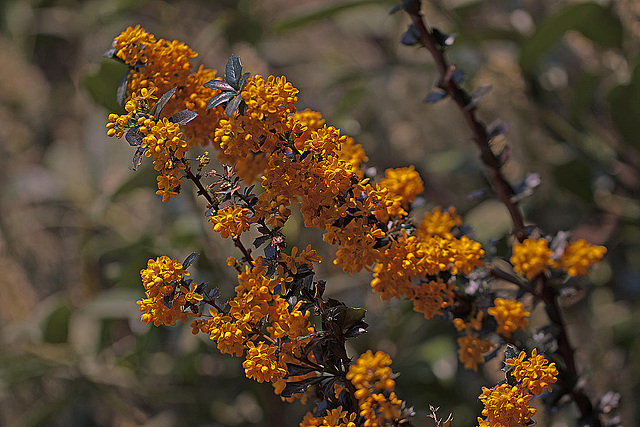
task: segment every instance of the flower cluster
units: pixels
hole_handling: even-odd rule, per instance
[[[147,324],[153,322],[154,326],[165,325],[174,325],[178,321],[187,322],[190,317],[200,317],[201,315],[196,305],[204,298],[197,291],[197,285],[183,278],[189,274],[178,261],[165,256],[161,256],[155,260],[148,260],[147,267],[140,272],[146,295],[144,299],[137,302],[142,312],[141,320]]]
[[[153,95],[156,89],[150,89],[142,88],[139,93],[134,93],[125,105],[126,115],[110,114],[107,135],[121,137],[126,131],[127,139],[131,145],[138,146],[138,154],[142,154],[153,159],[154,169],[160,173],[157,179],[158,190],[156,194],[160,195],[164,203],[178,195],[182,176],[182,172],[185,168],[184,157],[189,148],[187,141],[179,125],[166,118],[157,118],[150,114],[150,101],[157,98]]]
[[[327,415],[316,417],[310,411],[306,414],[300,424],[300,427],[357,427],[356,420],[357,414],[353,412],[343,411],[341,405],[339,407],[327,412]]]
[[[157,39],[138,25],[128,28],[114,39],[112,54],[126,63],[130,68],[127,78],[127,93],[130,97],[142,89],[153,90],[160,95],[177,88],[175,95],[165,108],[168,116],[185,109],[196,112],[199,116],[184,126],[184,132],[190,145],[208,144],[222,114],[222,108],[207,109],[207,103],[219,91],[204,87],[204,83],[216,78],[216,71],[200,66],[196,71],[190,60],[198,54],[182,42]]]
[[[600,262],[606,252],[606,248],[602,246],[592,245],[581,239],[567,245],[562,252],[559,258],[555,257],[553,252],[549,247],[546,239],[542,238],[538,239],[527,239],[518,244],[514,244],[513,250],[513,254],[510,260],[514,267],[515,271],[531,280],[540,274],[545,273],[550,269],[561,269],[571,276],[577,276],[582,277],[588,274],[590,267]]]
[[[349,369],[347,377],[356,389],[355,396],[358,400],[360,416],[364,418],[364,426],[373,426],[393,425],[400,418],[404,402],[397,397],[394,391],[395,385],[393,378],[393,373],[390,368],[391,360],[388,355],[380,351],[374,354],[369,350],[361,355]]]
[[[481,245],[465,236],[458,238],[454,237],[451,232],[454,226],[461,224],[461,220],[452,209],[444,213],[437,207],[433,212],[427,212],[411,236],[404,228],[395,239],[383,250],[383,254],[374,269],[374,278],[371,283],[373,290],[381,294],[381,298],[388,301],[391,297],[400,298],[406,297],[415,301],[421,300],[421,292],[416,290],[412,285],[414,278],[422,279],[420,288],[425,289],[424,280],[428,276],[435,276],[444,271],[454,275],[459,273],[468,274],[474,269],[482,265],[481,258],[485,255]],[[435,291],[444,291],[443,300],[448,302],[451,298],[450,289],[437,286],[438,282],[430,282],[426,289],[434,294],[434,287],[431,283],[436,283]],[[425,311],[425,316],[429,318],[429,313]]]
[[[529,407],[529,401],[536,395],[541,394],[544,389],[551,391],[551,384],[556,382],[558,373],[554,363],[550,363],[541,355],[537,354],[537,349],[533,349],[531,357],[527,358],[526,354],[523,350],[516,358],[507,358],[505,364],[511,368],[509,373],[516,380],[515,384],[510,383],[498,385],[492,388],[483,387],[483,391],[479,398],[485,404],[482,414],[485,418],[478,418],[479,427],[501,427],[524,426],[529,425],[532,416],[536,414],[536,409]]]
[[[525,310],[522,302],[500,298],[496,298],[494,302],[494,307],[491,307],[486,311],[495,318],[497,322],[497,332],[508,338],[510,338],[517,329],[524,329],[528,322],[529,312]]]
[[[466,322],[460,318],[455,318],[453,321],[455,328],[463,335],[457,338],[459,360],[466,369],[470,369],[476,371],[480,363],[484,363],[484,354],[490,351],[494,346],[491,342],[480,338],[479,332],[482,328],[482,322],[484,317],[484,313],[480,311],[475,316]]]
[[[275,279],[267,277],[263,258],[257,257],[253,268],[246,266],[245,271],[238,275],[238,285],[235,289],[236,295],[228,304],[229,310],[210,309],[210,317],[195,320],[191,325],[195,334],[201,332],[209,334],[210,339],[216,342],[221,353],[234,354],[239,357],[245,355],[244,367],[246,376],[260,382],[272,382],[281,391],[284,385],[283,378],[287,373],[286,364],[293,357],[301,355],[301,350],[308,340],[304,338],[315,331],[309,322],[310,311],[301,309],[301,301],[292,307],[279,293],[285,289],[286,278],[284,274]],[[315,259],[311,254],[303,253],[300,258]]]
[[[571,276],[575,276],[582,277],[588,275],[590,267],[600,262],[606,251],[605,246],[591,245],[584,240],[580,239],[571,243],[565,247],[564,251],[560,257],[559,264],[564,271]]]
[[[166,326],[190,320],[193,333],[206,333],[221,352],[245,358],[242,365],[248,378],[270,383],[284,399],[299,397],[314,383],[324,395],[324,403],[306,416],[300,426],[376,426],[401,424],[405,411],[404,402],[397,398],[388,354],[365,352],[346,372],[350,362],[345,350],[343,356],[327,358],[322,352],[344,346],[345,337],[364,332],[362,317],[338,328],[336,319],[356,318],[355,309],[322,300],[325,282],[313,282],[313,263],[322,261],[309,245],[303,252],[294,246],[288,255],[281,229],[292,214],[292,207],[298,204],[305,226],[320,229],[325,242],[338,246],[333,263],[347,272],[372,271],[371,289],[387,302],[392,298],[412,300],[414,309],[428,319],[438,316],[451,320],[458,331],[459,361],[468,369],[476,370],[494,344],[488,339],[510,340],[514,332],[527,326],[529,313],[520,302],[496,297],[493,307],[479,301],[491,301],[496,295],[486,287],[488,280],[476,290],[459,291],[473,280],[468,275],[484,265],[485,252],[480,243],[463,234],[462,219],[453,208],[427,211],[421,221],[413,221],[410,214],[425,186],[414,167],[388,169],[378,181],[360,168],[367,159],[363,148],[312,110],[297,111],[298,90],[284,77],[242,74],[238,57],[232,57],[223,80],[204,66],[194,70],[191,61],[198,54],[181,42],[158,39],[138,26],[128,28],[114,40],[111,54],[130,66],[126,81],[125,115],[110,114],[106,133],[111,137],[123,137],[137,149],[134,168],[143,156],[150,157],[159,174],[157,194],[166,202],[178,195],[185,177],[195,182],[199,191],[209,202],[207,214],[215,232],[224,238],[231,237],[244,256],[240,261],[230,257],[226,262],[239,272],[234,296],[223,308],[190,279],[183,265],[165,256],[149,262],[141,274],[147,297],[139,302],[143,322]],[[536,412],[528,402],[556,381],[557,369],[534,349],[530,359],[523,353],[504,362],[510,367],[508,383],[482,389],[483,419],[478,419],[480,426],[525,426]],[[582,277],[602,258],[607,249],[578,240],[555,252],[550,249],[546,239],[529,238],[513,245],[511,262],[516,272],[531,281],[554,270]],[[195,159],[200,162],[195,176],[186,157],[191,147],[210,143],[217,149],[219,161],[227,165],[222,176],[214,171],[200,174],[209,160],[208,153]],[[240,238],[253,227],[262,235],[253,241],[256,249],[269,241],[264,257],[253,257]],[[316,331],[309,319],[313,312],[322,319],[322,331]],[[215,176],[222,178],[206,187],[199,179]],[[212,306],[204,316],[200,311],[201,303]],[[355,400],[345,404],[347,390]]]

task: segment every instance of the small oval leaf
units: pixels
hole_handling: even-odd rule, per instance
[[[240,58],[232,54],[229,60],[226,65],[225,72],[225,79],[227,83],[231,85],[234,89],[238,89],[238,83],[241,76],[242,69],[242,65],[240,61]]]
[[[223,80],[219,80],[215,79],[204,84],[205,89],[206,88],[213,89],[223,91],[232,91],[233,87]]]
[[[223,92],[213,97],[209,102],[207,106],[207,110],[213,108],[217,107],[217,106],[229,101],[229,100],[235,96],[235,92]]]
[[[180,125],[178,126],[182,126],[186,124],[197,117],[198,115],[197,113],[186,109],[173,114],[169,119],[170,122]]]
[[[243,99],[240,95],[236,95],[228,104],[225,110],[225,114],[229,117],[231,117],[238,108]]]
[[[176,86],[161,96],[157,103],[151,108],[150,113],[154,116],[155,120],[158,120],[162,110],[172,97],[175,93],[177,89]]]
[[[183,268],[183,269],[187,269],[197,258],[200,255],[197,253],[191,253],[184,261],[182,264]]]

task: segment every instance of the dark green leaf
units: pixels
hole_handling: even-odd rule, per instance
[[[318,9],[308,13],[303,14],[281,21],[274,26],[274,30],[277,32],[283,32],[292,30],[309,25],[315,22],[324,21],[328,20],[339,13],[352,8],[363,6],[370,4],[375,4],[379,3],[379,0],[355,0],[357,1],[343,2],[338,2]]]
[[[362,308],[358,308],[342,306],[338,306],[336,309],[336,314],[335,319],[337,324],[340,328],[342,332],[347,330],[360,323],[366,314],[366,310]]]
[[[640,59],[635,64],[629,84],[616,86],[608,93],[606,97],[611,109],[611,117],[615,126],[620,134],[628,144],[640,149],[640,120],[637,119],[640,117],[640,103],[636,100],[640,99]]]
[[[99,68],[94,72],[86,73],[83,78],[82,83],[83,87],[95,102],[104,107],[110,111],[120,114],[126,113],[122,106],[118,103],[116,95],[118,89],[121,84],[123,76],[127,73],[129,69],[126,65],[116,61],[104,59],[100,64]]]
[[[591,168],[587,162],[581,159],[575,159],[564,164],[557,166],[553,172],[554,177],[557,184],[570,192],[586,201],[591,202],[593,197],[592,176]]]
[[[171,98],[175,93],[177,89],[176,86],[161,96],[157,103],[151,108],[150,112],[154,117],[157,121],[163,109]]]
[[[182,126],[186,124],[197,117],[198,115],[197,113],[186,109],[173,114],[169,119],[170,122],[180,125],[178,126]]]
[[[523,70],[530,71],[539,61],[543,55],[559,42],[566,32],[570,30],[578,31],[591,40],[605,47],[622,48],[623,29],[619,19],[612,10],[610,6],[604,6],[594,2],[586,2],[584,3],[573,3],[563,6],[554,13],[548,16],[538,27],[533,35],[522,45],[520,60],[520,65]]]
[[[585,116],[591,107],[598,84],[600,81],[600,75],[587,72],[578,79],[572,86],[572,95],[569,106],[571,117],[575,120],[579,120]]]
[[[237,90],[239,81],[241,77],[242,69],[242,65],[239,57],[232,54],[226,65],[225,72],[225,81],[235,89]]]
[[[253,244],[255,248],[258,248],[268,240],[272,237],[269,235],[262,235],[264,236],[260,236],[254,240]]]
[[[67,341],[69,322],[71,311],[66,302],[61,302],[49,315],[46,319],[43,329],[43,340],[50,343],[64,343]]]
[[[230,99],[234,97],[235,93],[233,92],[223,92],[213,97],[209,102],[207,106],[207,109],[209,109],[217,107],[217,106],[229,101]]]
[[[218,90],[225,92],[226,91],[233,91],[234,89],[230,84],[223,80],[219,80],[215,79],[204,84],[205,89],[206,88]]]
[[[236,95],[227,105],[225,109],[225,114],[229,117],[231,117],[238,108],[243,99],[241,95]]]
[[[183,269],[187,269],[196,259],[199,255],[198,253],[191,253],[184,261],[182,264],[183,268]]]

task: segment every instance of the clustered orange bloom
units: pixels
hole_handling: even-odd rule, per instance
[[[533,349],[530,357],[523,351],[515,358],[506,359],[505,364],[512,367],[511,374],[518,383],[515,385],[503,384],[490,388],[483,387],[483,391],[479,398],[485,404],[482,414],[485,418],[478,418],[478,427],[502,427],[525,426],[529,425],[532,416],[536,414],[536,409],[529,407],[529,401],[536,395],[540,395],[545,388],[551,393],[551,385],[557,381],[558,372],[554,363],[550,363],[541,355],[537,354],[537,349]]]
[[[327,415],[316,417],[310,412],[307,413],[299,425],[301,427],[357,427],[356,420],[357,414],[353,412],[343,411],[341,405],[340,407],[327,412]]]
[[[209,218],[214,230],[224,238],[238,239],[255,224],[259,230],[281,228],[292,214],[292,206],[299,204],[305,226],[322,230],[324,241],[338,246],[333,263],[349,274],[364,269],[373,273],[371,287],[385,302],[393,298],[411,300],[415,309],[428,319],[449,313],[456,301],[455,281],[483,265],[484,251],[481,244],[462,234],[462,219],[453,208],[444,211],[438,207],[426,213],[421,221],[413,223],[410,217],[413,202],[425,187],[414,167],[388,169],[377,183],[364,175],[361,165],[368,160],[362,147],[334,126],[328,126],[320,113],[309,110],[297,111],[298,91],[285,77],[249,76],[244,86],[236,88],[243,104],[227,117],[223,105],[207,109],[208,102],[221,92],[203,85],[217,78],[215,69],[195,68],[190,60],[198,54],[182,42],[159,39],[138,26],[128,28],[113,41],[113,54],[131,67],[127,76],[125,114],[110,114],[106,135],[126,139],[138,148],[137,157],[150,157],[158,173],[157,193],[165,203],[178,195],[188,165],[187,153],[193,146],[213,144],[222,163],[233,165],[234,172],[247,186],[258,182],[262,192],[242,197],[231,193]],[[227,262],[239,271],[235,295],[224,310],[215,305],[204,316],[197,307],[206,300],[178,262],[165,256],[150,261],[141,274],[147,297],[139,302],[143,322],[168,325],[195,317],[191,324],[194,333],[207,333],[221,352],[243,357],[246,377],[273,384],[278,394],[287,386],[287,363],[298,363],[311,334],[315,331],[301,302],[289,304],[282,296],[298,269],[322,261],[310,247],[301,252],[294,246],[289,256],[280,250],[276,258],[237,261],[230,257]],[[365,426],[378,426],[399,419],[404,403],[395,396],[389,355],[367,351],[350,367],[347,377],[356,389],[358,414],[336,408],[317,418],[308,413],[300,426],[330,426],[353,427],[363,420]],[[556,369],[534,350],[529,360],[524,352],[507,362],[519,384],[483,388],[484,418],[478,420],[481,426],[526,425],[535,413],[527,402],[555,381]],[[511,260],[515,271],[530,280],[555,268],[573,276],[585,276],[593,265],[600,262],[607,249],[577,240],[555,255],[544,238],[530,238],[514,245]],[[459,359],[465,368],[475,370],[494,345],[482,335],[483,312],[473,308],[465,319],[455,317],[452,322],[458,331]],[[529,314],[520,302],[498,298],[486,312],[497,320],[497,332],[506,338],[526,326]],[[154,111],[154,101],[171,90],[173,94],[159,114]],[[171,116],[185,109],[198,114],[182,123]],[[267,263],[277,268],[267,275]],[[200,158],[199,172],[206,163]]]
[[[162,197],[163,203],[178,195],[179,187],[183,182],[181,178],[185,165],[182,160],[189,148],[185,137],[179,125],[170,121],[165,117],[156,120],[150,114],[150,102],[156,98],[154,88],[150,89],[143,88],[139,92],[133,93],[125,105],[126,115],[110,114],[107,135],[111,136],[122,137],[125,132],[133,132],[128,138],[143,151],[146,157],[151,157],[154,165],[154,169],[161,173],[157,178],[158,191],[156,193]]]
[[[273,279],[266,275],[266,268],[261,257],[257,257],[253,268],[246,266],[245,271],[238,275],[238,285],[235,289],[236,295],[229,303],[229,312],[220,312],[212,307],[208,318],[197,319],[191,324],[194,334],[201,332],[209,334],[211,340],[215,341],[219,350],[223,353],[234,354],[239,357],[245,355],[243,365],[247,377],[252,378],[259,382],[271,382],[279,393],[286,386],[283,377],[287,373],[286,363],[292,361],[295,356],[301,356],[301,350],[308,341],[306,337],[315,331],[309,322],[309,312],[300,310],[301,302],[292,307],[281,296],[278,290],[283,290],[288,272],[284,270],[282,275]],[[312,254],[303,252],[298,259],[316,259]]]
[[[464,335],[457,339],[459,360],[466,369],[470,369],[477,371],[478,365],[484,362],[484,354],[490,351],[494,346],[491,342],[480,338],[478,333],[482,328],[482,321],[484,317],[484,313],[480,311],[475,316],[466,322],[460,318],[455,318],[452,323],[456,329]]]
[[[161,256],[155,260],[148,260],[147,267],[140,272],[144,288],[147,296],[137,302],[142,312],[141,320],[147,324],[153,322],[154,326],[165,325],[174,325],[178,321],[187,322],[190,317],[197,317],[202,316],[195,305],[202,300],[202,296],[195,293],[197,284],[192,283],[189,289],[182,285],[182,279],[189,274],[178,261],[165,256]]]
[[[361,355],[349,369],[347,376],[356,389],[355,396],[358,400],[360,414],[365,420],[364,425],[373,427],[391,424],[400,417],[404,402],[397,397],[394,391],[395,385],[393,378],[393,373],[390,367],[391,359],[386,353],[379,351],[374,354],[369,350]]]
[[[524,329],[528,322],[529,312],[525,310],[522,302],[500,298],[496,298],[494,302],[494,307],[491,307],[486,311],[495,318],[497,322],[497,332],[508,338],[510,338],[517,329]]]
[[[207,144],[223,112],[222,107],[207,110],[207,102],[220,91],[205,88],[203,84],[216,78],[216,70],[207,69],[202,66],[195,70],[191,59],[199,55],[183,42],[157,39],[138,25],[134,27],[129,27],[113,40],[115,55],[130,66],[127,82],[127,94],[139,93],[141,89],[153,90],[160,96],[174,88],[178,89],[164,109],[167,117],[185,109],[196,112],[198,117],[185,125],[183,130],[190,145]]]
[[[485,255],[481,245],[465,236],[457,238],[452,235],[452,228],[463,223],[452,207],[448,212],[443,213],[439,207],[431,212],[426,213],[423,220],[417,227],[414,234],[410,235],[404,230],[383,250],[383,254],[374,269],[374,278],[371,283],[373,290],[381,294],[381,299],[389,301],[392,297],[411,299],[425,310],[420,310],[428,319],[453,302],[452,287],[443,286],[441,281],[424,281],[427,276],[433,276],[445,271],[455,274],[468,274],[474,269],[482,265],[481,258]],[[436,310],[434,304],[424,305],[425,298],[440,306]],[[415,277],[421,279],[420,286],[412,286]]]
[[[590,267],[600,262],[606,251],[605,247],[596,245],[592,245],[581,239],[567,245],[560,256],[559,260],[554,259],[552,250],[548,247],[547,240],[543,238],[535,239],[525,239],[522,243],[514,243],[512,256],[510,260],[516,272],[525,276],[530,281],[540,274],[545,273],[551,269],[561,269],[571,276],[575,276],[582,277],[588,274]]]

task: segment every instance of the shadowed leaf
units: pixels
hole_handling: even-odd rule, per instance
[[[235,55],[231,55],[231,57],[228,61],[225,68],[225,81],[235,89],[238,90],[238,83],[240,79],[242,70],[242,65],[239,57]]]
[[[155,120],[158,120],[162,110],[176,92],[177,88],[174,87],[170,90],[161,96],[157,103],[150,109],[150,114],[154,116]]]
[[[197,117],[198,115],[197,113],[186,109],[173,114],[168,121],[178,124],[180,127],[186,124]]]
[[[208,102],[207,109],[209,109],[217,107],[217,106],[229,101],[230,99],[234,97],[235,93],[233,92],[223,92],[215,96]]]
[[[223,80],[219,80],[215,79],[217,80],[211,80],[203,85],[206,88],[213,89],[223,91],[231,91],[234,89],[233,88],[230,84]]]
[[[183,269],[186,269],[196,260],[199,255],[198,253],[191,253],[184,261],[182,264],[183,265]]]

